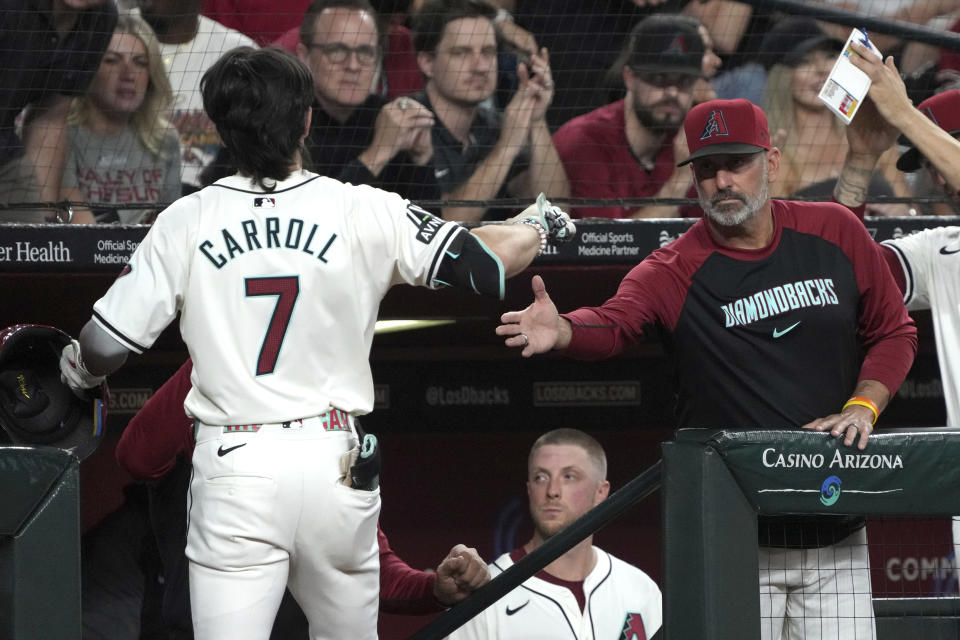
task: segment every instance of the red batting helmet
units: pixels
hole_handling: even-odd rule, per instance
[[[90,390],[88,398],[78,398],[60,378],[59,362],[62,349],[71,342],[70,336],[59,329],[42,325],[20,324],[0,330],[0,426],[13,444],[54,446],[70,452],[82,460],[96,449],[103,435],[109,392],[106,383]]]

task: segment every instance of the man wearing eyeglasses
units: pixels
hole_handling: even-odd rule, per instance
[[[683,120],[693,103],[694,87],[697,79],[704,76],[702,67],[705,48],[701,35],[689,18],[657,13],[642,20],[633,29],[618,62],[626,92],[624,99],[601,107],[567,122],[554,135],[553,140],[570,180],[571,196],[589,198],[631,198],[646,197],[671,198],[696,197],[690,172],[676,170],[676,164],[688,156],[686,140],[681,130]],[[676,205],[650,205],[641,207],[629,206],[581,207],[572,210],[573,217],[634,218],[677,217],[681,213]]]
[[[411,200],[437,199],[441,196],[430,164],[433,153],[430,131],[435,119],[430,111],[415,101],[404,97],[389,102],[373,91],[380,71],[381,54],[376,14],[368,0],[314,0],[305,14],[296,51],[313,75],[315,100],[311,130],[306,143],[312,157],[314,172],[354,184],[366,184],[397,193]]]

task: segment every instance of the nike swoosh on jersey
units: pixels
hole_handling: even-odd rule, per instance
[[[512,610],[508,604],[506,610],[506,615],[511,616],[519,611],[529,604],[529,600],[523,604],[513,609]]]
[[[225,449],[222,445],[218,448],[217,455],[221,457],[241,447],[246,446],[247,443],[242,443]]]
[[[449,168],[446,168],[442,169],[435,169],[435,178],[439,179],[442,178],[448,174],[450,170]]]
[[[951,255],[960,252],[960,248],[952,250],[948,250],[948,248],[945,244],[945,246],[941,247],[939,251],[940,255]]]
[[[788,333],[798,326],[803,321],[798,321],[792,325],[781,331],[781,330],[775,328],[773,332],[773,338],[777,339]]]

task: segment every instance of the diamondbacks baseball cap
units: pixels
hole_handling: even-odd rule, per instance
[[[960,131],[960,90],[952,89],[932,96],[920,103],[917,108],[927,117],[950,134],[956,136]],[[896,164],[898,169],[905,172],[912,172],[920,168],[922,154],[906,137],[901,137],[900,143],[911,147],[900,156]]]
[[[703,77],[702,62],[705,51],[703,40],[694,21],[688,17],[668,14],[654,14],[645,18],[633,27],[627,45],[628,49],[625,64],[636,72],[643,73],[670,73],[700,77]]]
[[[747,154],[770,149],[770,140],[767,119],[762,109],[745,99],[733,99],[731,100],[711,100],[695,106],[687,114],[684,121],[684,129],[690,153],[689,157],[676,166],[682,166],[698,158],[712,155],[729,154]]]

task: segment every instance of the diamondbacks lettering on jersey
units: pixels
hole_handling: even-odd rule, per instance
[[[641,614],[629,611],[626,615],[621,633],[618,640],[647,640],[647,637]]]
[[[305,221],[294,217],[283,222],[279,217],[271,216],[263,219],[262,226],[254,219],[240,221],[240,229],[234,228],[233,233],[226,228],[221,229],[218,243],[206,238],[199,244],[199,251],[219,270],[231,260],[247,251],[266,249],[288,249],[299,250],[310,255],[314,255],[322,262],[327,263],[325,255],[337,237],[336,233],[331,234],[325,239],[315,237],[318,230],[318,224],[314,223],[305,234]]]
[[[783,284],[769,288],[727,304],[721,305],[726,328],[747,325],[759,320],[782,314],[795,309],[817,306],[838,305],[839,301],[834,288],[834,281],[830,278],[818,278]]]
[[[444,221],[416,205],[410,204],[407,207],[408,217],[418,228],[416,237],[418,241],[428,245],[432,242],[437,232],[443,225]]]

